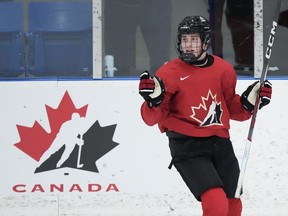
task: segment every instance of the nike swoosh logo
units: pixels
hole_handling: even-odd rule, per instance
[[[188,78],[189,77],[191,76],[189,74],[188,76],[182,77],[180,77],[180,81],[182,81]]]

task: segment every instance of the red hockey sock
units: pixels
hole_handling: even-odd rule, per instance
[[[215,187],[217,188],[212,188],[202,194],[201,197],[203,213],[203,216],[227,216],[228,212],[228,200],[224,191],[221,187]]]
[[[229,211],[227,216],[241,216],[242,208],[242,203],[240,199],[234,198],[228,198],[229,206]]]

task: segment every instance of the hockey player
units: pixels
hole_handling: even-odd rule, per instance
[[[141,114],[145,123],[150,126],[157,124],[161,132],[165,132],[168,137],[172,159],[170,166],[174,165],[190,190],[197,200],[201,202],[204,216],[240,216],[242,209],[241,199],[234,198],[239,172],[239,166],[229,137],[230,119],[242,121],[250,118],[254,108],[257,95],[260,95],[260,109],[271,101],[272,86],[270,82],[266,80],[261,88],[258,80],[249,86],[241,96],[235,93],[235,89],[237,77],[232,65],[219,57],[207,53],[211,38],[211,32],[208,21],[203,16],[188,16],[179,24],[176,40],[176,46],[180,57],[172,60],[159,68],[154,77],[151,77],[147,70],[140,75],[139,93],[145,100],[141,107]]]

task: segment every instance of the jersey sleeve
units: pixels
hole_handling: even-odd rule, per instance
[[[171,98],[172,97],[175,90],[171,81],[169,75],[167,75],[167,68],[165,65],[161,67],[158,70],[155,75],[161,78],[163,82],[166,89],[166,90],[163,101],[162,102],[159,107],[150,107],[148,106],[146,101],[144,101],[141,107],[141,116],[143,120],[147,125],[152,126],[156,124],[161,124],[167,116],[169,113],[169,105]]]
[[[141,107],[141,116],[143,120],[148,126],[152,126],[159,123],[164,119],[168,112],[167,111],[167,105],[164,104],[168,104],[167,103],[168,97],[167,99],[167,94],[165,94],[164,99],[160,105],[161,106],[155,107],[149,107],[146,101],[144,102],[143,103]]]
[[[230,116],[230,119],[240,121],[244,121],[250,118],[251,117],[251,113],[246,110],[242,105],[241,101],[240,100],[240,96],[235,92],[237,79],[237,75],[232,66],[231,67],[229,71],[224,77],[223,81],[224,91],[224,96],[226,101]]]
[[[243,121],[247,120],[251,117],[251,113],[243,107],[240,101],[240,96],[236,94],[233,98],[228,108],[230,112],[230,117],[232,120]]]

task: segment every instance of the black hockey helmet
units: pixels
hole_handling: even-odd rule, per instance
[[[183,19],[183,20],[178,26],[176,38],[176,48],[178,52],[179,56],[179,58],[186,62],[186,63],[193,64],[193,62],[197,61],[200,56],[201,56],[203,52],[207,51],[210,45],[211,41],[211,32],[210,28],[209,23],[203,16],[188,16]],[[200,37],[203,44],[204,46],[205,44],[205,50],[204,48],[199,56],[195,56],[194,54],[190,53],[184,53],[181,49],[181,35],[184,34],[192,34],[194,33],[198,33]]]

